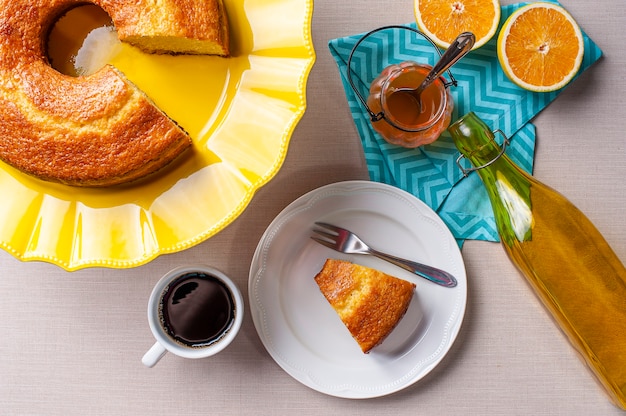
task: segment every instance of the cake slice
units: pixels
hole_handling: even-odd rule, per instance
[[[134,15],[128,13],[111,15],[121,41],[130,43],[149,53],[182,54],[216,55],[226,57],[230,55],[229,23],[223,0],[135,0],[140,12]]]
[[[415,284],[389,275],[380,271],[346,261],[331,259],[327,259],[321,271],[314,278],[322,293],[339,316],[364,353],[368,353],[371,349],[380,344],[392,331],[397,325],[405,314],[414,294]]]

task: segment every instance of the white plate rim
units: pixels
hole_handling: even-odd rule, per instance
[[[338,397],[355,399],[379,397],[399,391],[413,384],[424,377],[434,369],[446,355],[456,339],[463,321],[467,302],[467,286],[466,273],[459,247],[451,233],[437,214],[423,202],[409,193],[389,185],[377,182],[356,180],[333,183],[313,190],[298,198],[281,211],[266,229],[257,246],[251,263],[248,286],[251,315],[258,334],[266,350],[280,367],[299,382],[319,392]],[[309,215],[328,199],[334,198],[347,199],[365,195],[384,202],[399,201],[417,214],[411,221],[427,222],[429,227],[435,227],[441,236],[436,242],[449,258],[448,270],[453,271],[458,281],[457,288],[444,288],[416,277],[417,286],[430,290],[447,291],[444,296],[450,296],[451,314],[441,329],[441,339],[435,350],[427,356],[410,357],[414,366],[400,372],[394,381],[377,382],[380,370],[376,366],[365,368],[365,375],[372,375],[371,380],[359,385],[345,383],[336,379],[337,373],[330,371],[326,374],[311,374],[315,372],[304,359],[288,357],[294,351],[306,355],[304,349],[311,346],[296,344],[296,348],[277,338],[270,328],[272,324],[269,315],[276,312],[278,302],[266,302],[261,293],[268,285],[278,284],[265,274],[273,260],[268,254],[287,225]],[[394,213],[384,212],[387,208],[360,206],[358,202],[350,208],[363,210],[367,213],[391,217]],[[312,227],[319,214],[312,213],[314,217],[306,221]],[[298,337],[287,326],[286,337]],[[311,229],[305,227],[302,234],[308,239]],[[361,370],[341,368],[342,373]],[[431,330],[427,327],[424,337],[430,336]],[[360,255],[359,261],[350,259],[365,265]],[[312,365],[324,364],[323,360]],[[286,319],[283,314],[277,318]],[[347,256],[333,251],[339,256]]]

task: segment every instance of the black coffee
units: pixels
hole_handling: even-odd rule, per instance
[[[184,345],[194,347],[202,347],[214,343],[224,335],[232,325],[236,313],[232,296],[225,284],[214,276],[199,272],[191,272],[183,275],[174,280],[165,290],[160,307],[160,313],[163,325],[171,337]]]

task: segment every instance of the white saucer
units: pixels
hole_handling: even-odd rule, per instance
[[[250,306],[254,324],[265,347],[274,360],[290,375],[308,387],[329,395],[347,398],[370,398],[390,394],[411,385],[425,376],[442,360],[452,345],[461,327],[467,300],[467,279],[461,253],[455,240],[439,216],[421,201],[408,193],[389,185],[365,181],[348,181],[325,186],[310,192],[294,201],[277,216],[261,238],[252,261],[249,282]],[[417,284],[416,294],[404,318],[384,342],[364,355],[313,280],[327,258],[343,259],[374,268]],[[447,270],[457,278],[459,284],[453,288],[442,287],[371,256],[341,254],[310,240],[313,223],[323,221],[341,226],[355,232],[374,248]]]

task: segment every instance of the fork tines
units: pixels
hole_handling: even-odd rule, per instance
[[[335,249],[336,245],[336,239],[338,235],[337,231],[334,230],[335,227],[333,225],[321,222],[316,222],[315,225],[319,227],[312,230],[316,235],[312,235],[311,238],[315,241],[330,248]],[[324,228],[318,228],[322,226]]]

